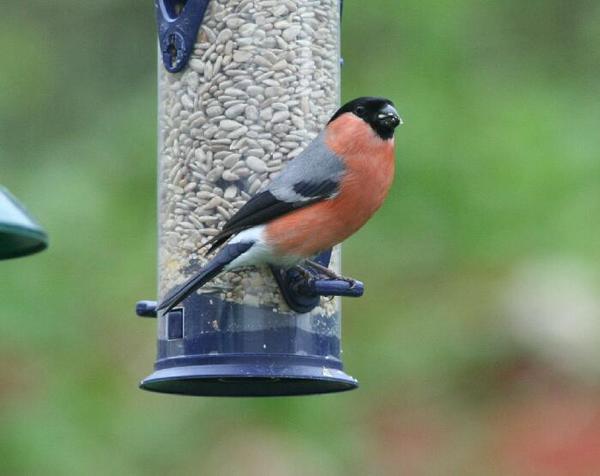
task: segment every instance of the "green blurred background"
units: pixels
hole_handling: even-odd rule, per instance
[[[155,295],[156,49],[153,2],[35,0],[7,5],[0,17],[0,182],[20,198],[51,234],[51,248],[39,256],[0,262],[0,473],[8,475],[153,474],[253,475],[600,475],[600,272],[600,3],[592,0],[419,1],[345,2],[343,32],[343,98],[377,94],[392,97],[406,122],[397,134],[398,174],[393,191],[382,211],[344,247],[344,272],[365,280],[367,293],[361,300],[344,300],[344,359],[347,370],[361,381],[361,389],[344,394],[301,398],[233,399],[171,397],[139,391],[136,383],[150,372],[155,355],[155,325],[134,317],[134,301]]]

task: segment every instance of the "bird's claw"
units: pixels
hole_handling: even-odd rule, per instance
[[[293,269],[297,271],[302,277],[305,281],[309,282],[314,278],[311,272],[302,266],[298,265],[295,265]]]
[[[319,273],[319,275],[325,276],[331,280],[346,280],[346,279],[327,267],[317,262],[310,260],[306,260],[305,264],[314,270]]]
[[[358,285],[358,281],[352,278],[347,277],[338,274],[332,270],[325,266],[317,262],[310,260],[306,260],[306,265],[311,268],[319,274],[319,279],[323,279],[323,277],[329,281],[342,281],[348,283],[350,289],[355,289]],[[308,272],[304,267],[303,270]]]

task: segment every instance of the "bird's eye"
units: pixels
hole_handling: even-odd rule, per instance
[[[365,107],[363,106],[357,106],[355,109],[355,114],[360,117],[362,117],[365,113]]]

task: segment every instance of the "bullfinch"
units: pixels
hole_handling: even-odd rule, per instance
[[[167,312],[196,290],[220,273],[238,268],[264,264],[288,267],[306,265],[337,278],[334,272],[309,260],[321,252],[341,242],[361,228],[382,204],[393,181],[395,168],[394,131],[402,122],[392,102],[388,99],[376,97],[361,97],[346,103],[332,117],[325,128],[300,155],[290,161],[279,175],[241,207],[209,242],[210,250],[219,249],[218,253],[195,275],[186,282],[170,291],[158,305],[158,309]]]

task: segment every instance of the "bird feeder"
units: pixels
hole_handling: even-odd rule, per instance
[[[262,188],[319,133],[338,107],[340,86],[340,0],[219,0],[174,1],[156,0],[159,40],[158,232],[159,236],[158,294],[160,298],[199,270],[208,261],[203,246],[249,198]],[[288,395],[333,392],[355,388],[358,382],[344,372],[341,359],[341,322],[339,296],[362,294],[362,285],[315,275],[308,279],[291,270],[273,268],[249,269],[220,275],[169,312],[156,314],[155,301],[139,301],[137,308],[138,315],[158,317],[158,353],[154,372],[140,383],[143,389],[160,392],[196,395]],[[316,258],[336,271],[340,269],[340,250],[338,246]]]
[[[38,225],[16,198],[9,193],[7,189],[0,187],[0,259],[6,259],[24,256],[41,251],[47,247],[48,241],[47,235],[43,229]]]

